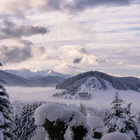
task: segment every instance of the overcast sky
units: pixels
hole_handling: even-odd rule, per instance
[[[49,69],[63,73],[75,74],[92,70],[98,70],[110,74],[122,76],[136,76],[140,77],[140,0],[27,0],[0,0],[0,58],[4,67],[3,69],[19,69],[26,68],[33,71],[45,69]]]

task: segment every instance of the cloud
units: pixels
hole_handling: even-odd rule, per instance
[[[29,59],[32,58],[32,54],[31,47],[29,46],[24,47],[22,46],[9,46],[4,45],[0,46],[0,53],[1,59],[3,64],[10,63],[21,63],[21,62]]]
[[[77,64],[81,62],[83,58],[75,58],[73,61],[73,63]]]
[[[56,11],[61,10],[61,8],[64,3],[64,1],[62,0],[38,0],[40,1],[34,0],[28,0],[28,2],[25,0],[12,0],[8,1],[4,0],[1,0],[0,3],[1,3],[0,6],[0,12],[1,14],[12,15],[19,17],[25,17],[26,13],[29,12],[29,13],[34,10],[37,11]]]
[[[75,0],[77,1],[73,0],[72,2],[67,4],[67,8],[71,11],[82,11],[86,9],[95,7],[96,6],[108,5],[111,6],[121,6],[130,4],[130,0]]]
[[[70,12],[73,11],[82,11],[86,9],[95,7],[96,6],[108,5],[110,6],[114,5],[117,6],[121,6],[130,4],[131,1],[134,1],[132,0],[37,0],[39,1],[32,0],[28,0],[28,2],[25,0],[11,0],[9,1],[5,0],[1,0],[0,11],[1,14],[12,15],[14,15],[20,17],[24,17],[28,11],[29,12],[30,12],[34,10],[37,11],[60,11],[69,10]]]
[[[83,69],[76,67],[66,63],[62,63],[64,64],[61,64],[55,67],[54,70],[58,72],[65,73],[71,73],[72,75],[76,75],[75,74],[83,72]]]
[[[39,26],[27,25],[26,26],[18,25],[17,24],[10,21],[6,19],[3,21],[3,25],[0,26],[0,39],[16,38],[18,38],[30,36],[38,34],[44,34],[48,32],[50,31],[43,26]]]
[[[107,63],[107,60],[101,59],[96,59],[96,62],[99,63]]]
[[[76,46],[68,45],[70,46],[63,46],[59,48],[63,51],[65,52],[63,53],[68,53],[67,58],[69,57],[72,58],[73,63],[77,64],[80,63],[87,64],[87,63],[91,65],[95,65],[99,62],[96,61],[97,57],[94,55],[88,52],[87,51],[84,47]],[[73,59],[74,57],[74,61]]]
[[[21,39],[23,40],[19,40],[20,43],[25,45],[26,46],[30,46],[34,44],[30,41],[26,40]]]

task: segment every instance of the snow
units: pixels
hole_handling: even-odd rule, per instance
[[[87,118],[87,124],[92,127],[91,128],[92,133],[91,131],[92,136],[94,136],[94,132],[98,132],[104,134],[105,130],[105,127],[102,120],[98,117],[96,116],[89,116],[85,117]]]
[[[35,119],[36,125],[42,125],[45,123],[46,119],[47,119],[52,122],[55,121],[60,120],[64,120],[62,121],[68,122],[70,127],[82,125],[86,127],[86,118],[82,113],[78,111],[73,109],[74,110],[69,109],[71,110],[66,110],[62,107],[59,105],[51,103],[47,103],[49,104],[44,104],[38,107],[35,111]],[[71,121],[70,119],[71,117]]]
[[[38,107],[35,111],[35,124],[39,126],[42,126],[44,123],[45,125],[46,119],[50,121],[51,122],[59,120],[66,122],[70,127],[76,126],[74,127],[82,125],[83,126],[87,129],[87,133],[86,136],[92,135],[91,134],[92,131],[90,126],[88,125],[87,124],[87,120],[85,115],[84,115],[80,112],[76,110],[72,109],[65,109],[59,105],[51,103],[47,103],[49,104],[44,104]]]
[[[92,130],[95,130],[99,128],[103,128],[102,132],[104,133],[104,128],[105,130],[104,126],[105,127],[102,120],[98,117],[96,116],[87,116],[87,122],[92,128]]]
[[[102,86],[96,77],[90,77],[82,84],[81,85],[78,90],[78,92],[87,92],[92,94],[92,93],[97,91],[98,89],[102,89]]]
[[[119,128],[119,131],[124,130],[126,126],[126,125],[122,119],[123,118],[119,118],[116,123]]]
[[[134,132],[135,131],[129,130],[126,132],[126,134],[129,138],[133,140],[134,139],[136,139]]]
[[[105,135],[100,139],[102,140],[130,140],[125,134],[118,132],[112,132],[114,133],[109,133]]]
[[[57,121],[59,119],[61,120],[64,115],[64,111],[63,107],[62,107],[59,105],[54,104],[50,103],[46,104],[44,104],[38,107],[35,111],[35,121],[36,125],[41,125],[41,126],[46,122],[46,118],[47,119],[52,122],[55,121]]]
[[[67,110],[67,113],[66,112],[65,116],[68,114],[71,114],[72,118],[72,119],[69,123],[69,125],[70,127],[77,126],[81,125],[86,126],[86,118],[82,113],[78,111],[73,109],[74,110]]]

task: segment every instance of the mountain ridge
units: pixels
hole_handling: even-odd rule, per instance
[[[52,76],[40,77],[36,79],[27,79],[23,77],[13,74],[7,72],[2,70],[0,70],[0,78],[7,82],[6,86],[17,86],[32,87],[42,87],[51,86],[55,86],[55,85],[60,83],[64,81],[66,79],[61,77],[56,76]]]
[[[115,89],[118,90],[133,90],[139,92],[140,92],[140,79],[135,77],[129,77],[131,76],[125,77],[118,77],[107,74],[102,72],[96,71],[91,71],[83,73],[82,73],[68,79],[61,83],[56,86],[56,89],[64,89],[63,94],[70,94],[74,96],[75,95],[79,95],[79,93],[82,93],[84,97],[84,93],[88,95],[88,93],[92,94],[92,92],[99,90],[107,90],[109,85]]]
[[[20,69],[18,70],[3,70],[9,73],[17,75],[23,77],[27,79],[35,79],[42,78],[48,76],[54,76],[61,77],[66,79],[72,76],[68,74],[65,74],[59,73],[49,69],[43,70],[39,70],[35,71],[35,72],[28,69]]]

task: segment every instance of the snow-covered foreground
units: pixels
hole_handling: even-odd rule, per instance
[[[92,98],[89,100],[71,99],[67,99],[55,98],[51,96],[56,93],[61,91],[62,90],[57,90],[53,87],[29,87],[7,87],[6,86],[7,92],[10,96],[10,100],[13,101],[24,101],[28,102],[37,101],[42,101],[53,102],[69,104],[74,104],[78,106],[82,103],[89,107],[94,107],[98,109],[102,109],[107,108],[109,107],[112,100],[113,100],[113,96],[117,91],[113,89],[109,89],[108,91],[97,91],[92,94]],[[126,104],[132,102],[132,107],[133,109],[137,109],[139,110],[140,105],[139,101],[140,99],[140,93],[133,91],[129,90],[127,91],[118,91],[120,98],[123,99]]]

